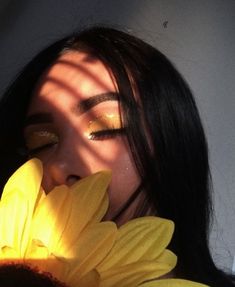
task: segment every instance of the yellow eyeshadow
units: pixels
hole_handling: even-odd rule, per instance
[[[93,133],[99,131],[107,130],[112,129],[120,129],[121,127],[121,123],[120,116],[115,114],[106,114],[101,116],[100,116],[89,122],[87,132],[86,130],[86,135],[89,137],[91,133]]]
[[[59,139],[57,135],[51,132],[45,131],[37,131],[30,133],[26,138],[26,144],[27,148],[31,150],[34,149],[42,147],[49,144],[53,144],[58,143]]]

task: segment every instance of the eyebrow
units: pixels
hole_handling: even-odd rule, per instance
[[[80,101],[78,105],[77,106],[77,112],[80,114],[82,114],[86,112],[92,108],[100,103],[108,101],[119,101],[119,98],[118,93],[114,92],[109,92],[107,93],[103,93],[96,95],[84,100]]]
[[[109,93],[104,93],[98,94],[94,96],[89,97],[88,99],[82,100],[78,103],[76,107],[73,111],[77,114],[80,115],[86,112],[91,109],[95,106],[103,102],[110,101],[119,101],[119,97],[118,93],[114,92],[107,92]],[[30,125],[34,125],[44,123],[52,123],[53,121],[53,116],[49,113],[40,112],[28,116],[25,121],[24,124],[24,128]]]

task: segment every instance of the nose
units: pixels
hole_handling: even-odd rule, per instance
[[[72,174],[68,176],[66,180],[66,185],[71,186],[72,185],[82,177],[75,175],[73,175]]]
[[[78,168],[75,166],[73,164],[69,159],[65,157],[60,158],[58,157],[54,157],[56,158],[52,158],[46,162],[43,163],[43,170],[44,170],[43,174],[42,185],[46,193],[50,192],[55,186],[66,184],[64,185],[70,186],[80,179],[81,179],[81,177],[78,173]]]

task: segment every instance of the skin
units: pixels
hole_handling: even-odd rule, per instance
[[[28,112],[27,125],[24,132],[26,142],[31,157],[36,156],[42,160],[44,167],[43,187],[48,192],[57,185],[65,184],[70,185],[79,179],[101,170],[112,169],[112,180],[108,190],[110,201],[110,206],[105,217],[108,220],[113,218],[140,184],[140,179],[132,159],[125,135],[120,125],[120,103],[115,99],[116,93],[115,83],[105,66],[99,61],[82,52],[70,51],[60,57],[51,68],[43,74],[34,92]],[[122,224],[132,217],[137,206],[141,200],[141,196],[134,201],[118,220],[118,225]],[[100,99],[88,107],[83,105],[84,100],[95,97]],[[105,131],[101,136],[93,133],[98,130]],[[109,129],[114,129],[114,132],[105,134]]]

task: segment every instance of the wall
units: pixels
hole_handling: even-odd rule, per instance
[[[231,270],[233,258],[235,254],[235,227],[234,223],[235,213],[235,140],[235,98],[234,94],[235,86],[234,76],[235,72],[235,39],[234,35],[235,27],[235,0],[180,0],[176,1],[172,0],[121,0],[117,1],[103,0],[69,0],[65,1],[41,0],[34,1],[24,0],[1,0],[0,13],[0,36],[1,40],[0,51],[0,94],[18,70],[42,47],[65,34],[83,26],[93,23],[102,23],[111,24],[130,31],[148,41],[164,52],[176,65],[183,74],[193,89],[202,117],[208,137],[214,185],[215,220],[211,237],[211,248],[215,259],[218,265]]]

